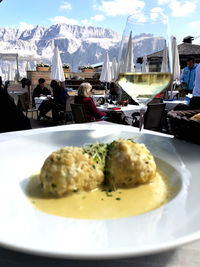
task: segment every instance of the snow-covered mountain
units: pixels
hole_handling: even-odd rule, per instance
[[[43,57],[43,63],[50,63],[53,51],[53,42],[58,45],[59,50],[61,54],[62,63],[70,63],[72,71],[76,71],[79,66],[87,64],[94,64],[102,61],[106,50],[109,50],[109,54],[111,59],[118,54],[119,44],[121,37],[117,33],[110,29],[95,27],[84,27],[73,25],[61,24],[57,24],[46,28],[42,26],[37,26],[30,30],[26,30],[22,31],[18,29],[4,28],[0,28],[0,50],[16,49],[25,50],[29,50]]]
[[[103,61],[106,49],[109,51],[110,62],[114,56],[118,57],[119,48],[120,46],[121,36],[112,30],[111,29],[96,27],[83,27],[75,25],[59,24],[48,27],[38,26],[30,30],[24,30],[8,28],[0,28],[0,50],[6,51],[11,49],[22,50],[29,50],[36,53],[38,55],[42,56],[44,63],[51,63],[51,59],[53,54],[53,42],[57,45],[61,54],[62,63],[69,63],[71,67],[72,71],[77,71],[78,67],[87,64],[94,64]],[[138,56],[140,56],[145,53],[148,54],[154,47],[156,51],[160,46],[162,40],[153,38],[153,36],[143,34],[136,37],[137,43],[135,46]],[[26,62],[20,64],[20,74],[24,72],[25,74]],[[2,69],[7,70],[6,64],[4,61]]]

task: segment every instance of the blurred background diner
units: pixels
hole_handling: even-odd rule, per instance
[[[91,97],[92,93],[92,87],[90,83],[82,83],[78,89],[78,96],[75,97],[75,104],[82,104],[85,110],[86,116],[88,122],[96,120],[101,119],[106,115],[105,113],[100,111],[97,109],[93,100]]]

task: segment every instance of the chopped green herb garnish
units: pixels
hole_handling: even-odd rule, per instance
[[[96,142],[97,143],[87,145],[83,148],[84,152],[84,153],[88,153],[93,159],[96,163],[98,163],[103,171],[104,171],[106,155],[107,155],[107,144],[100,143]],[[93,169],[95,166],[94,164],[94,166]]]
[[[116,200],[121,200],[121,198],[117,197]]]
[[[55,188],[56,186],[56,184],[51,184],[52,188]]]
[[[78,189],[74,189],[73,192],[78,192]]]

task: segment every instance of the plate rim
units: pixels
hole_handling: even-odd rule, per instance
[[[16,251],[28,253],[30,254],[44,256],[56,258],[75,259],[109,259],[129,257],[134,257],[139,256],[150,255],[166,251],[170,249],[173,249],[177,247],[194,241],[200,239],[200,230],[185,236],[181,237],[171,241],[169,241],[159,245],[159,249],[157,246],[149,248],[142,251],[138,251],[134,252],[131,248],[129,251],[126,247],[125,249],[119,248],[114,248],[114,252],[113,249],[108,248],[104,251],[93,253],[73,253],[72,252],[68,253],[63,253],[43,251],[39,251],[35,249],[9,244],[0,240],[0,245],[5,248],[11,249]],[[28,139],[35,135],[45,134],[41,132],[35,134],[15,138],[5,142],[12,142],[16,140],[27,138]],[[81,129],[78,131],[95,131],[95,129]],[[62,132],[67,130],[61,130],[59,131],[51,131],[57,133]],[[122,129],[122,132],[126,132],[131,133],[131,131],[126,131],[126,129]],[[79,129],[70,129],[66,131],[76,131]],[[168,139],[168,136],[160,136]],[[146,134],[155,135],[150,133],[144,133]],[[1,147],[1,142],[0,145]]]

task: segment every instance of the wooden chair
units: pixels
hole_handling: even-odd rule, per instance
[[[75,96],[68,96],[66,100],[66,118],[68,118],[68,121],[72,121],[73,119],[72,111],[71,106],[71,104],[74,104],[75,98]]]
[[[61,110],[57,113],[59,113],[58,116],[63,119],[61,120],[64,121],[65,125],[67,122],[71,122],[73,121],[73,117],[71,108],[71,104],[75,103],[74,102],[75,96],[67,96],[66,101],[66,106],[65,110]]]
[[[29,104],[30,104],[28,100],[28,94],[26,93],[23,94],[18,96],[19,97],[18,102],[18,107],[20,107],[22,111],[24,111],[26,115],[27,118],[29,112],[31,112],[32,113],[32,117],[33,119],[33,114],[35,111],[36,113],[37,119],[38,117],[38,109],[36,108],[29,108]]]
[[[87,120],[85,110],[83,105],[81,104],[70,104],[72,112],[73,120],[74,118],[75,123],[83,123],[87,122]]]
[[[162,129],[164,121],[165,108],[166,104],[164,103],[156,103],[152,104],[148,104],[147,106],[147,110],[144,116],[144,129],[147,129],[157,131],[162,131]],[[138,112],[134,112],[132,115],[132,126],[137,127],[139,127],[140,113]]]
[[[162,124],[163,116],[165,109],[166,104],[164,103],[157,103],[155,104],[148,104],[148,107],[144,117],[144,129],[154,130],[155,131],[162,131]]]

